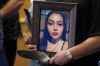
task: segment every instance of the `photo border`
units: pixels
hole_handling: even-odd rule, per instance
[[[69,48],[73,46],[74,46],[75,42],[75,32],[76,28],[75,30],[76,24],[76,19],[77,7],[77,3],[67,2],[54,2],[40,1],[33,1],[33,15],[32,30],[32,38],[33,44],[36,44],[37,45],[40,39],[40,21],[41,17],[40,12],[41,14],[41,9],[51,9],[55,10],[64,9],[64,11],[68,11],[69,13],[70,19],[69,17],[70,24],[70,28],[69,29],[70,33],[69,34],[69,39],[71,40],[68,40],[69,46]]]

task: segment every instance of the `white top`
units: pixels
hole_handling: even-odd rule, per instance
[[[58,40],[60,41],[56,42],[56,44],[54,44],[48,41],[47,51],[50,52],[59,52],[59,51],[68,49],[68,41],[66,44],[66,42],[62,40]]]

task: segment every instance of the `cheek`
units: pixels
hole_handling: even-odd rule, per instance
[[[63,29],[65,28],[61,27],[59,29],[59,34],[62,34],[63,33]]]
[[[53,31],[53,27],[51,26],[46,27],[48,28],[48,32],[51,33]]]

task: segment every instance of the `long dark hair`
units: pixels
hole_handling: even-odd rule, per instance
[[[66,37],[67,29],[67,24],[66,20],[67,22],[67,17],[65,16],[63,12],[59,11],[52,11],[49,13],[48,14],[45,21],[45,25],[43,33],[43,37],[44,38],[40,39],[40,41],[38,45],[38,50],[43,51],[47,51],[45,50],[47,47],[47,40],[51,42],[52,42],[52,39],[50,35],[49,34],[47,27],[48,20],[49,16],[50,16],[54,13],[60,14],[63,18],[63,23],[64,27],[63,31],[62,36],[61,35],[62,40],[66,41]]]

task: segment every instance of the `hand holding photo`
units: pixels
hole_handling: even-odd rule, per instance
[[[58,52],[62,50],[66,50],[74,45],[75,37],[75,31],[76,15],[77,3],[70,3],[54,2],[48,2],[34,1],[33,4],[34,2],[33,9],[34,7],[33,12],[33,18],[32,27],[33,31],[32,32],[32,36],[34,44],[38,45],[37,46],[37,53],[38,51],[41,56],[44,55],[42,58],[43,59],[47,58],[46,59],[46,60],[50,58],[49,57],[53,56],[56,52]],[[48,54],[48,58],[47,56]],[[39,57],[40,59],[40,56]]]

